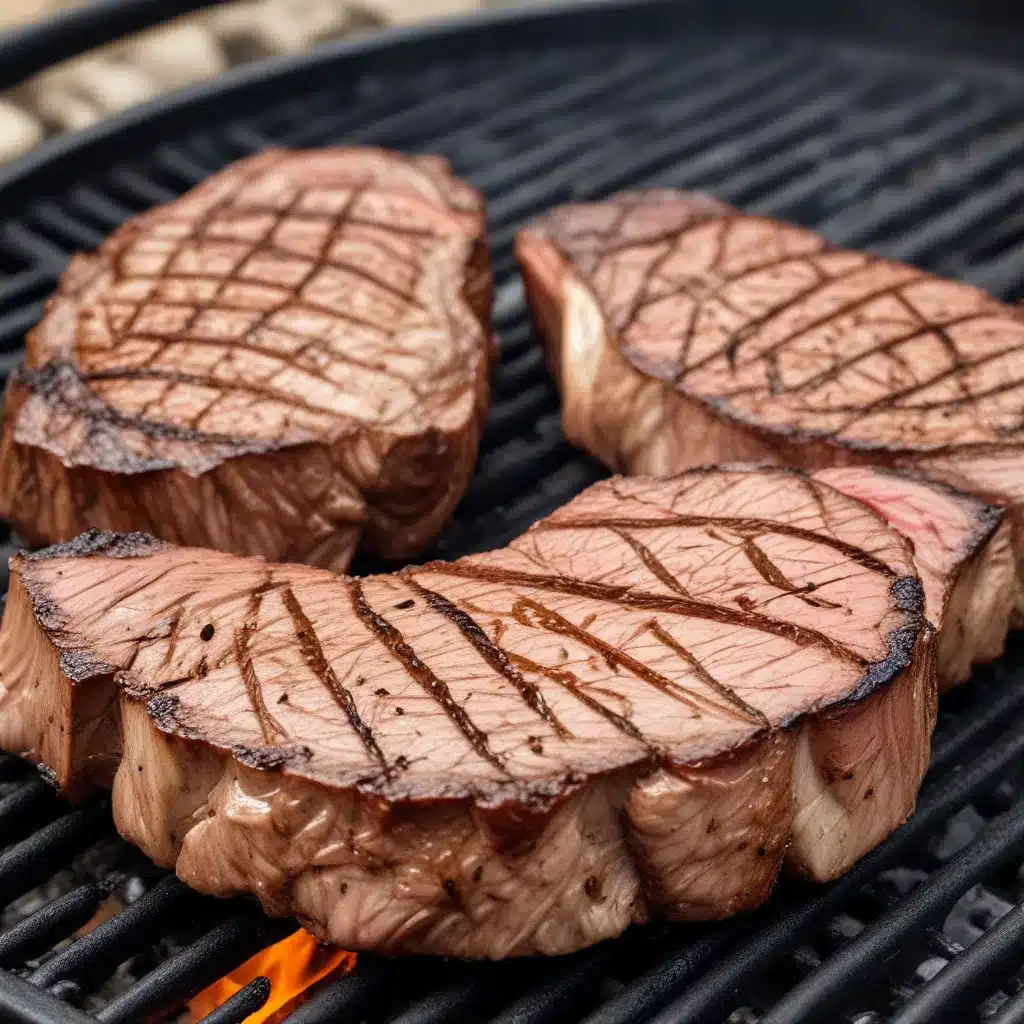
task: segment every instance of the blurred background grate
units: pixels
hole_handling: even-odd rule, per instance
[[[489,198],[502,361],[495,374],[495,401],[473,485],[432,556],[448,557],[501,545],[604,473],[567,444],[560,430],[557,396],[527,318],[512,253],[514,231],[550,204],[635,186],[674,185],[711,191],[737,205],[820,229],[830,238],[970,280],[1013,302],[1024,296],[1024,74],[1009,63],[933,55],[849,38],[849,24],[816,39],[793,28],[769,31],[734,14],[726,28],[701,6],[647,3],[625,15],[500,19],[473,32],[439,33],[384,49],[299,58],[270,79],[254,71],[231,88],[164,103],[59,146],[0,178],[0,370],[7,373],[70,253],[93,245],[128,216],[176,196],[222,166],[270,144],[370,143],[444,155]],[[581,954],[547,962],[478,965],[360,956],[355,972],[324,984],[288,1018],[290,1024],[330,1021],[596,1024],[714,1022],[738,1023],[1024,1022],[1024,639],[1014,638],[1003,661],[943,701],[930,779],[912,820],[839,882],[818,889],[786,881],[764,910],[717,926],[649,926]],[[78,1022],[174,1019],[188,997],[295,926],[268,920],[244,902],[221,903],[194,895],[114,837],[105,804],[69,810],[26,765],[8,757],[0,763],[0,1020]],[[267,996],[258,982],[207,1019],[239,1022]],[[103,922],[68,945],[67,939],[99,913]],[[987,38],[972,21],[964,45]]]

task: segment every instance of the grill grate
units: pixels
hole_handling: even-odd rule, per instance
[[[971,280],[1012,301],[1024,297],[1024,77],[1012,67],[886,51],[884,47],[765,31],[736,14],[726,31],[696,4],[668,16],[668,5],[647,3],[631,14],[499,17],[487,28],[350,49],[344,60],[326,54],[238,77],[232,90],[170,100],[69,141],[0,178],[0,372],[7,373],[71,251],[92,246],[126,217],[177,195],[226,163],[271,144],[373,143],[444,154],[489,196],[502,359],[495,377],[496,401],[471,489],[433,555],[447,557],[500,545],[604,473],[568,445],[559,430],[557,397],[528,324],[511,252],[515,227],[553,203],[639,185],[675,185],[712,190],[731,202],[821,229],[828,237]],[[325,984],[288,1018],[291,1024],[357,1019],[393,1024],[489,1021],[504,1024],[782,1022],[1024,1022],[1024,638],[1013,638],[1004,660],[943,701],[931,770],[913,819],[842,879],[824,888],[784,881],[765,909],[716,926],[650,926],[584,953],[548,962],[469,965],[361,956],[354,974]],[[194,895],[113,837],[106,802],[71,810],[21,761],[0,755],[0,905],[36,900],[22,921],[0,917],[0,1020],[82,1024],[168,1018],[191,995],[294,927],[267,919],[244,901],[217,902]],[[239,1022],[267,999],[266,984],[257,980],[206,1020]],[[65,941],[118,892],[128,905],[80,939]],[[104,998],[103,984],[128,961],[139,981]],[[911,5],[892,1],[892,23],[913,22]],[[984,35],[972,25],[961,34],[974,47]],[[3,565],[17,540],[4,533]]]

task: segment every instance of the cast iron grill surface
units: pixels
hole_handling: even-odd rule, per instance
[[[979,284],[1011,301],[1024,290],[1024,75],[1008,66],[761,29],[737,17],[727,28],[688,9],[684,18],[649,4],[582,32],[583,18],[497,20],[487,31],[439,33],[393,47],[308,57],[123,119],[122,123],[59,144],[0,178],[0,370],[7,373],[72,251],[94,246],[129,215],[175,197],[226,163],[272,144],[371,143],[444,155],[489,198],[502,360],[494,378],[496,399],[472,487],[432,556],[449,557],[501,545],[602,475],[601,468],[569,446],[560,432],[558,402],[526,315],[510,246],[517,226],[553,203],[635,186],[674,185],[710,191],[743,207],[816,227],[837,243],[860,246]],[[361,955],[355,973],[322,985],[287,1019],[293,1024],[359,1020],[395,1024],[490,1021],[505,1024],[889,1022],[1024,1023],[1024,638],[1012,638],[1005,658],[943,701],[931,769],[914,818],[841,880],[820,888],[785,880],[763,910],[714,926],[649,926],[580,954],[549,961],[478,965]],[[221,902],[194,895],[115,837],[104,800],[71,810],[18,759],[0,756],[0,906],[0,1020],[85,1023],[172,1019],[188,997],[295,927],[268,919],[245,901]],[[266,999],[266,985],[258,980],[206,1020],[239,1022]],[[126,908],[69,942],[114,893]],[[138,981],[111,998],[103,987],[126,963]]]

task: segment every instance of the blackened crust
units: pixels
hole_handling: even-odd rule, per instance
[[[32,561],[59,558],[102,556],[113,558],[132,558],[145,557],[164,548],[166,544],[151,535],[142,532],[120,533],[90,528],[74,539],[31,552],[22,552],[12,556],[12,560]]]
[[[134,474],[181,468],[196,474],[208,471],[227,459],[250,455],[261,455],[295,444],[276,441],[255,440],[229,435],[210,433],[177,425],[124,414],[114,409],[91,388],[73,364],[67,360],[55,359],[36,369],[19,368],[12,376],[11,386],[37,396],[57,415],[70,415],[87,423],[89,465],[104,471],[125,474]],[[138,455],[124,439],[125,432],[133,432],[155,441],[187,442],[197,447],[195,453],[187,460]],[[15,438],[21,443],[39,445],[38,438],[22,438],[16,425]]]

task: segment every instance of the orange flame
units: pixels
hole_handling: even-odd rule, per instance
[[[270,1020],[274,1013],[294,1000],[318,981],[335,971],[351,970],[355,963],[355,954],[323,945],[306,931],[300,929],[278,943],[255,955],[238,968],[197,995],[188,1004],[193,1024],[198,1022],[256,977],[265,976],[271,983],[271,995],[263,1008],[246,1018],[246,1024],[260,1024]]]

